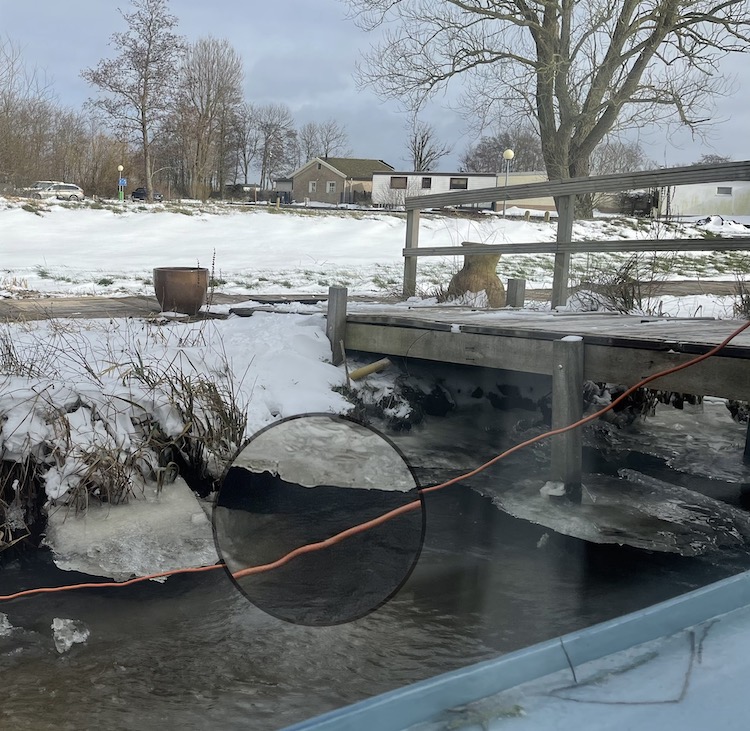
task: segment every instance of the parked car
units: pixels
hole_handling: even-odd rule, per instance
[[[83,190],[75,184],[45,181],[38,181],[29,191],[30,197],[37,199],[45,199],[54,198],[62,200],[77,201],[81,201],[85,196]]]
[[[147,190],[145,187],[139,187],[134,190],[131,194],[131,201],[144,201],[148,199]],[[159,192],[153,190],[153,201],[158,202],[163,201],[163,195]]]
[[[51,181],[36,181],[29,187],[22,189],[28,194],[30,194],[57,184],[63,184],[63,181]]]

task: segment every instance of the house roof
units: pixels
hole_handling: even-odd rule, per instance
[[[352,158],[319,158],[344,174],[348,178],[370,178],[374,172],[387,172],[395,170],[392,166],[381,160]]]
[[[353,158],[328,158],[316,157],[311,160],[293,173],[292,177],[296,176],[307,168],[317,163],[321,163],[346,178],[365,180],[370,180],[374,172],[388,172],[393,171],[393,167],[381,160]]]

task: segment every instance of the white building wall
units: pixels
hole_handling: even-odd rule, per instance
[[[670,209],[672,214],[681,216],[698,215],[744,216],[750,215],[750,182],[740,181],[740,182],[708,183],[676,186],[671,189],[671,202]],[[663,194],[660,201],[662,211],[665,211],[666,201]]]
[[[503,187],[505,183],[505,174],[452,173],[439,173],[387,172],[389,173],[374,173],[372,201],[374,205],[389,207],[402,207],[406,197],[421,196],[442,193],[457,192],[462,189],[451,189],[451,178],[466,178],[467,182],[466,190],[475,190],[485,188]],[[547,176],[543,173],[525,172],[509,173],[508,185],[517,185],[545,181]],[[509,205],[534,209],[554,209],[554,199],[550,198],[528,199],[520,201],[508,201]],[[391,189],[391,181],[392,177],[400,178],[407,177],[406,189]],[[477,207],[490,208],[493,202],[489,201],[475,205]],[[431,184],[429,188],[422,187],[423,178],[430,178]]]
[[[374,205],[399,207],[403,206],[405,197],[418,196],[451,192],[450,182],[452,178],[466,179],[468,187],[457,190],[472,190],[496,187],[498,183],[498,178],[495,174],[445,173],[410,173],[388,172],[388,173],[373,173],[373,186],[372,201]],[[391,189],[391,179],[395,178],[407,178],[406,189]],[[423,187],[423,182],[426,178],[430,180],[430,187]]]

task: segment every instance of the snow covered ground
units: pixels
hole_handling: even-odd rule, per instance
[[[675,634],[656,639],[578,666],[574,675],[568,670],[556,672],[461,708],[445,712],[439,722],[418,724],[407,731],[436,731],[447,728],[464,731],[481,728],[493,731],[535,728],[542,730],[563,728],[655,731],[670,728],[692,729],[719,728],[729,731],[740,731],[747,728],[746,713],[742,704],[743,679],[748,668],[747,651],[750,641],[750,607],[745,607],[701,623]]]
[[[58,505],[74,500],[78,506],[102,495],[88,487],[102,469],[103,454],[123,465],[116,484],[105,488],[133,500],[143,495],[142,480],[160,480],[164,468],[151,438],[154,424],[166,440],[176,440],[199,420],[209,431],[216,415],[205,383],[216,384],[220,396],[237,403],[248,416],[226,443],[209,445],[206,452],[213,475],[220,475],[228,455],[257,430],[280,418],[310,412],[345,413],[351,406],[335,388],[345,383],[344,370],[330,365],[323,313],[300,309],[299,313],[256,313],[252,318],[182,324],[118,320],[91,320],[6,323],[0,327],[0,446],[6,460],[23,461],[32,454],[38,461],[47,497]],[[0,297],[152,293],[151,269],[158,266],[210,266],[219,291],[251,295],[263,292],[326,292],[330,285],[346,285],[352,294],[391,294],[400,290],[405,226],[404,215],[379,212],[274,211],[230,206],[109,204],[52,204],[0,199],[0,230],[4,231]],[[423,216],[420,245],[455,245],[466,239],[488,243],[553,240],[555,224],[487,215],[475,218]],[[649,235],[634,222],[605,218],[576,225],[575,235],[582,238],[626,238]],[[663,298],[661,314],[728,316],[733,305],[727,300],[701,296],[701,301]],[[551,257],[501,261],[501,276],[526,276],[530,286],[550,285]],[[419,262],[421,290],[447,283],[455,261]],[[694,257],[705,277],[721,277],[720,266],[736,266],[743,262]],[[11,503],[4,518],[7,527],[22,527],[20,499]],[[711,231],[747,232],[743,226],[715,219],[701,226]],[[205,400],[187,404],[185,389],[174,389],[175,381],[205,395]],[[693,225],[680,235],[702,235],[701,227]],[[696,272],[672,270],[669,277],[696,276]]]
[[[352,294],[393,294],[401,290],[406,216],[398,213],[325,210],[294,210],[191,203],[167,206],[127,203],[60,204],[0,198],[0,229],[3,233],[3,254],[0,272],[0,296],[18,296],[28,292],[63,295],[152,293],[152,268],[160,266],[202,266],[211,268],[218,292],[241,294],[292,292],[325,293],[330,285],[346,285]],[[420,226],[420,246],[459,245],[463,240],[486,243],[553,241],[556,222],[547,223],[535,215],[528,222],[488,213],[474,217],[423,216]],[[731,255],[687,255],[669,263],[668,271],[656,276],[668,278],[732,279],[735,271],[750,268],[745,256]],[[660,231],[649,230],[646,222],[607,217],[575,224],[574,237],[590,239],[644,238],[669,235],[660,223]],[[507,255],[500,261],[501,278],[524,277],[528,288],[551,286],[552,256]],[[418,290],[425,295],[446,284],[460,265],[460,257],[431,258],[419,260]],[[628,256],[590,255],[575,259],[573,277],[590,275],[593,268],[613,268]],[[717,219],[701,226],[689,223],[680,236],[704,236],[704,230],[736,235],[750,233],[744,226]],[[509,214],[524,214],[520,209],[510,209]]]

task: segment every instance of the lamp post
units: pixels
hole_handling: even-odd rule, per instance
[[[121,203],[124,202],[124,188],[127,183],[126,179],[122,177],[122,173],[124,169],[123,165],[121,164],[117,166],[118,174],[118,198]]]
[[[514,157],[514,151],[511,149],[505,149],[502,154],[505,164],[505,187],[507,190],[508,184],[508,178],[510,162]],[[507,192],[504,194],[503,209],[503,219],[506,215]]]

